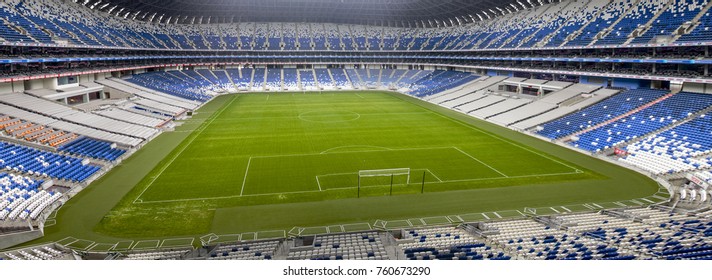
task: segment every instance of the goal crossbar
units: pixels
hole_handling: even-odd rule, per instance
[[[359,173],[359,177],[382,177],[396,175],[410,175],[410,168],[398,168],[394,169],[388,169],[366,170],[360,170]]]

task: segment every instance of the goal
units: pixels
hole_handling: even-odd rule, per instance
[[[401,185],[403,184],[408,185],[410,182],[410,168],[396,168],[394,169],[388,169],[366,170],[360,170],[358,174],[358,182],[359,188],[363,186],[381,186],[392,184]]]

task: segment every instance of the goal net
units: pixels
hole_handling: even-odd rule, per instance
[[[363,170],[359,171],[358,176],[359,182],[359,187],[370,186],[386,186],[391,184],[396,185],[406,185],[410,183],[410,168],[397,168],[395,169],[387,169],[367,170]]]

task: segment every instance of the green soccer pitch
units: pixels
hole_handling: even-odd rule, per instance
[[[291,229],[295,227],[307,227],[438,216],[550,206],[608,202],[646,197],[655,194],[659,188],[655,182],[640,174],[568,149],[400,94],[384,92],[327,92],[321,93],[293,93],[245,94],[221,96],[207,104],[175,131],[164,133],[70,201],[57,213],[55,225],[46,228],[46,236],[36,243],[72,238],[112,243],[124,240],[155,240],[175,237],[197,237],[209,233],[224,234]],[[407,174],[375,177],[360,177],[359,173],[386,169],[408,170]]]

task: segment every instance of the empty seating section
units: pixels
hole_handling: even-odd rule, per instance
[[[627,219],[597,213],[568,215],[559,218],[562,223],[571,224],[568,229],[590,238],[600,240],[618,247],[628,248],[645,258],[664,259],[709,259],[712,254],[709,231],[710,221],[661,212],[656,209],[642,209],[624,210],[620,211],[620,215],[631,218]],[[634,222],[633,218],[642,220],[642,222]]]
[[[552,228],[536,221],[526,220],[517,220],[491,223],[485,224],[487,228],[496,229],[499,233],[488,237],[493,243],[503,247],[510,251],[522,256],[526,259],[545,260],[608,260],[633,259],[637,257],[627,250],[610,246],[603,242],[583,235]]]
[[[252,89],[263,90],[266,85],[265,81],[266,79],[267,72],[265,68],[257,68],[253,70],[252,87]]]
[[[50,117],[110,132],[143,139],[149,139],[157,134],[158,130],[108,118],[99,115],[82,112],[58,103],[24,94],[11,93],[11,94],[0,95],[0,102],[35,113],[46,115]]]
[[[632,41],[633,44],[645,44],[649,43],[657,36],[664,36],[675,37],[674,33],[680,26],[696,17],[707,4],[707,0],[677,0],[651,24],[651,27],[643,34]],[[699,38],[699,41],[709,41],[709,39]]]
[[[679,27],[695,18],[709,3],[705,0],[688,0],[674,1],[660,0],[597,0],[563,1],[521,10],[469,24],[438,28],[404,28],[373,26],[313,23],[259,23],[205,24],[196,25],[180,24],[153,25],[145,22],[121,20],[101,12],[87,9],[75,3],[61,5],[52,0],[7,0],[0,5],[0,38],[12,42],[53,44],[62,41],[77,45],[138,48],[217,50],[264,50],[279,51],[302,50],[372,50],[454,50],[478,48],[521,48],[569,46],[586,46],[594,42],[599,45],[648,43],[657,36],[668,36],[673,40]],[[679,42],[710,41],[710,15],[706,13],[693,26],[692,32],[679,38]],[[654,16],[660,16],[652,21],[648,31],[646,25]]]
[[[582,9],[575,13],[563,24],[559,30],[549,35],[549,41],[544,41],[546,47],[558,47],[568,42],[570,36],[577,36],[577,32],[591,21],[605,6],[609,4],[609,1],[603,0],[591,0],[584,5]],[[596,29],[594,29],[588,32],[595,32]]]
[[[616,90],[602,89],[596,91],[589,97],[581,101],[570,106],[560,106],[555,108],[551,107],[547,109],[532,111],[528,111],[530,105],[524,106],[496,117],[492,119],[492,121],[500,124],[510,125],[515,128],[525,130],[535,127],[543,123],[546,123],[595,104],[619,92]],[[536,102],[531,105],[548,105],[553,106],[553,104]],[[510,115],[506,114],[513,113]]]
[[[427,229],[407,230],[403,232],[403,238],[399,243],[405,255],[405,258],[411,260],[481,260],[485,259],[496,260],[508,260],[512,258],[500,250],[492,247],[463,230],[458,228],[429,228]]]
[[[230,69],[226,70],[226,71],[236,87],[239,89],[245,89],[249,88],[252,80],[252,76],[253,72],[252,69],[246,68],[242,69]]]
[[[194,81],[188,80],[188,77],[183,76],[183,77],[177,75],[179,71],[172,71],[170,72],[155,72],[136,75],[132,76],[128,81],[141,86],[190,100],[205,102],[211,98],[205,91],[200,84],[198,84]]]
[[[603,30],[609,27],[618,20],[619,16],[623,15],[627,9],[633,5],[638,0],[614,0],[604,8],[596,18],[588,23],[587,24],[574,39],[567,42],[565,46],[586,46],[596,39],[595,37]]]
[[[623,92],[613,96],[601,102],[577,112],[543,125],[543,130],[536,132],[540,135],[553,139],[558,139],[586,129],[609,120],[638,108],[659,98],[668,93],[667,91],[644,89],[636,89]]]
[[[648,23],[651,18],[663,8],[664,8],[669,0],[639,0],[638,4],[630,8],[628,12],[616,25],[611,27],[611,31],[605,36],[597,41],[595,45],[619,45],[624,43],[629,39],[628,37],[635,29]]]
[[[267,89],[272,90],[281,90],[282,86],[281,87],[282,79],[282,69],[271,68],[267,70],[266,85]]]
[[[314,69],[319,86],[323,89],[334,89],[335,85],[333,80],[328,70],[329,69]]]
[[[166,123],[166,119],[160,119],[156,117],[138,113],[118,108],[110,108],[106,109],[93,111],[93,113],[117,120],[128,122],[134,124],[150,127],[159,127]]]
[[[708,9],[700,19],[698,24],[690,33],[682,35],[676,42],[689,42],[712,41],[712,14]],[[703,3],[706,1],[698,1],[698,3],[703,2]]]
[[[589,132],[579,135],[579,140],[571,143],[576,147],[590,151],[598,151],[609,148],[624,142],[628,142],[670,125],[673,125],[691,116],[701,110],[712,106],[712,95],[681,92],[625,117]]]
[[[524,16],[510,26],[507,32],[496,41],[490,44],[489,48],[514,48],[518,47],[528,38],[536,33],[546,22],[543,15],[546,14],[557,14],[559,9],[568,3],[556,3],[558,4],[541,6],[536,7],[527,12]]]
[[[95,173],[100,170],[100,167],[89,164],[85,164],[81,159],[69,156],[61,155],[32,148],[20,146],[8,143],[0,142],[0,166],[4,166],[4,169],[19,172],[23,172],[31,175],[42,176],[46,176],[59,179],[80,182],[84,181]]]
[[[389,258],[380,236],[377,232],[367,232],[365,233],[359,233],[317,236],[314,240],[312,246],[301,246],[291,249],[288,255],[287,259],[292,260],[385,260]]]
[[[297,70],[295,69],[283,69],[283,80],[284,88],[287,90],[298,90],[298,83],[299,85]]]
[[[126,150],[116,148],[115,146],[109,143],[88,138],[82,138],[61,146],[58,150],[60,151],[83,156],[111,161],[116,160],[124,154]]]
[[[56,119],[7,105],[0,104],[0,111],[9,117],[31,122],[40,125],[46,126],[48,129],[27,135],[24,141],[35,141],[40,144],[47,145],[57,145],[66,142],[65,139],[76,137],[73,134],[86,136],[105,141],[133,147],[141,143],[141,139],[136,138],[113,133]]]
[[[387,232],[364,232],[321,235],[294,238],[231,242],[205,246],[196,250],[188,249],[159,249],[152,251],[134,251],[116,255],[119,260],[170,260],[193,259],[226,260],[391,260],[399,259],[414,260],[648,260],[712,260],[712,211],[696,212],[674,212],[668,207],[658,205],[645,208],[622,208],[591,212],[559,214],[548,216],[499,220],[452,226],[418,228]],[[57,193],[51,195],[40,188],[42,182],[19,176],[0,173],[0,217],[0,221],[7,222],[30,217],[28,212],[34,213],[47,206],[40,201],[62,196]],[[63,249],[49,244],[0,253],[0,260],[14,260],[69,259],[75,257]]]
[[[76,139],[78,135],[64,131],[58,130],[42,125],[0,114],[0,129],[8,136],[27,141],[50,146],[55,147]]]
[[[470,73],[450,71],[434,71],[429,74],[417,80],[413,81],[410,85],[411,90],[407,93],[419,97],[423,97],[435,94],[446,90],[455,88],[466,84],[480,78]]]
[[[127,260],[181,260],[184,256],[190,252],[190,250],[160,250],[162,251],[146,252],[136,252],[128,253],[120,259]]]
[[[179,116],[187,110],[195,110],[200,106],[201,102],[186,99],[173,95],[139,86],[121,79],[107,79],[98,81],[96,82],[110,88],[114,88],[127,93],[136,95],[142,99],[155,102],[159,107],[154,109],[166,109],[168,113],[172,113],[175,116]]]
[[[299,70],[299,74],[300,80],[301,85],[304,90],[312,90],[316,89],[316,82],[313,70],[309,69],[310,70]]]
[[[655,135],[650,136],[643,140],[629,145],[625,148],[630,155],[620,160],[657,174],[693,171],[699,169],[707,169],[712,167],[709,153],[712,153],[712,117],[703,115],[681,125]]]
[[[209,253],[208,260],[268,260],[273,259],[277,249],[280,244],[279,240],[255,242],[233,244],[222,244],[217,246],[213,251]]]
[[[61,198],[62,194],[58,192],[48,192],[42,189],[43,180],[34,180],[28,177],[4,173],[0,173],[0,221],[13,220],[18,220],[37,219],[44,209]]]
[[[379,72],[377,71],[379,70],[365,69],[359,69],[355,71],[357,75],[364,84],[365,88],[376,88],[378,85],[378,76],[374,74]]]
[[[329,69],[330,73],[333,78],[335,86],[338,88],[344,89],[349,88],[353,88],[346,75],[344,71],[344,70],[339,68],[335,69],[331,68],[333,69]]]
[[[22,249],[11,252],[0,254],[0,260],[67,260],[72,259],[71,254],[57,249],[48,245],[46,246],[40,246],[32,248]]]

